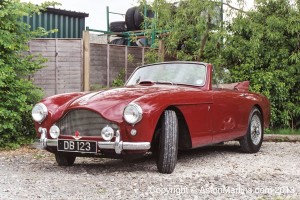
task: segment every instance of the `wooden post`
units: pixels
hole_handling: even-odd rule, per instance
[[[107,87],[110,87],[110,46],[108,43],[107,48]]]
[[[159,40],[159,58],[160,62],[163,62],[164,61],[165,53],[165,44],[164,40]]]
[[[126,83],[128,76],[127,78],[128,66],[128,46],[125,46],[125,78],[124,76],[125,80],[124,80]]]
[[[89,31],[83,31],[83,44],[84,58],[83,75],[84,73],[83,82],[83,90],[85,91],[89,91],[90,89],[90,42]]]
[[[58,39],[55,39],[55,94],[58,94]]]

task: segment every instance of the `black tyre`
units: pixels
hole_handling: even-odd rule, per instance
[[[251,112],[249,116],[248,129],[246,135],[239,141],[243,152],[248,153],[255,153],[259,151],[262,144],[264,131],[263,126],[262,114],[261,113],[257,108],[254,108]]]
[[[59,166],[70,166],[74,164],[76,157],[77,156],[67,154],[65,153],[57,152],[55,155],[56,162],[57,162]]]
[[[122,45],[137,46],[138,46],[136,42],[130,41],[131,40],[127,38],[118,38],[113,40],[109,43],[111,44]],[[129,43],[130,42],[130,45]]]
[[[135,28],[138,30],[140,30],[144,28],[142,23],[144,22],[144,18],[145,19],[143,10],[137,7],[134,14],[134,18]],[[154,12],[151,10],[147,10],[147,16],[145,17],[152,18],[154,17]]]
[[[134,17],[135,11],[137,7],[131,7],[133,8],[129,8],[126,13],[125,16],[125,20],[127,28],[128,31],[132,31],[136,30],[134,21]]]
[[[128,42],[126,38],[118,38],[113,40],[109,43],[111,44],[122,45],[127,45],[127,41]]]
[[[125,21],[117,21],[115,22],[111,22],[110,25],[110,31],[115,32],[125,32],[127,31],[127,27]]]
[[[169,174],[173,172],[175,168],[177,160],[178,148],[178,120],[175,112],[171,110],[166,110],[163,117],[162,124],[161,132],[159,136],[158,152],[157,159],[157,165],[158,171],[162,173]]]

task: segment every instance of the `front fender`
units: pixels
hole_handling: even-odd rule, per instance
[[[146,96],[139,98],[134,101],[132,101],[142,107],[143,113],[143,117],[141,121],[133,126],[128,124],[124,121],[126,125],[126,132],[129,140],[140,141],[144,141],[151,142],[158,122],[162,114],[170,105],[162,100],[169,97],[158,95],[157,96],[153,96],[150,98]],[[137,130],[137,135],[133,136],[129,133],[133,129]]]
[[[53,123],[64,114],[64,110],[65,110],[67,106],[79,97],[85,94],[87,94],[83,92],[79,92],[75,93],[68,93],[56,95],[50,97],[44,98],[42,101],[41,99],[41,103],[45,104],[48,110],[48,114],[44,121],[40,124],[36,122],[34,124],[37,131],[39,127],[47,128],[46,129],[48,130]],[[38,136],[40,136],[39,134],[38,132]]]

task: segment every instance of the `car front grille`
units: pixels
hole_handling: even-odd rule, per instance
[[[101,131],[104,127],[108,126],[112,127],[115,131],[118,129],[118,126],[100,116],[100,115],[94,112],[87,110],[73,110],[69,112],[55,124],[60,128],[61,135],[77,135],[74,133],[78,132],[80,136],[101,136]]]

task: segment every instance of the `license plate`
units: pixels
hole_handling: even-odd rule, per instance
[[[58,140],[58,148],[57,146],[58,151],[76,152],[89,153],[97,153],[97,143],[93,141],[89,141],[71,140]]]

